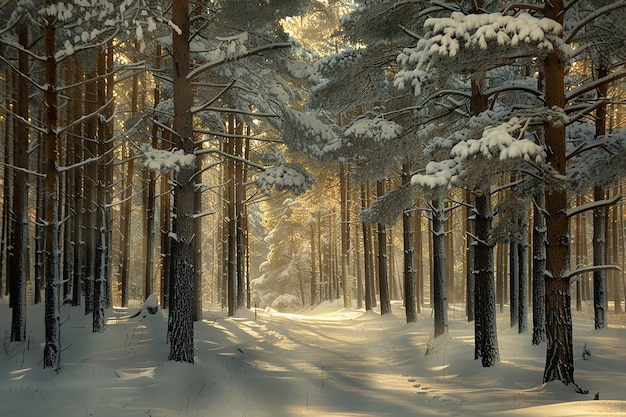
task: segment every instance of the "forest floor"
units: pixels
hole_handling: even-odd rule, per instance
[[[576,394],[574,387],[555,382],[541,385],[546,345],[531,346],[530,333],[520,334],[510,326],[507,312],[498,315],[500,363],[487,370],[474,360],[473,325],[465,322],[461,307],[450,310],[450,334],[433,340],[430,310],[422,312],[417,323],[406,325],[401,304],[393,304],[393,315],[381,316],[373,312],[341,308],[336,301],[293,315],[270,310],[240,311],[237,318],[227,318],[221,309],[205,310],[204,320],[195,324],[195,365],[167,362],[166,317],[163,313],[124,318],[136,310],[110,312],[106,332],[92,335],[89,320],[78,308],[62,307],[63,366],[58,374],[42,369],[43,307],[28,306],[28,342],[9,344],[10,309],[0,304],[0,415],[27,417],[115,416],[120,417],[209,416],[213,417],[382,416],[597,416],[626,414],[626,316],[611,316],[610,328],[594,332],[590,308],[574,314],[574,346],[577,383],[590,394]],[[585,346],[592,356],[581,358]],[[596,391],[601,399],[593,401]]]

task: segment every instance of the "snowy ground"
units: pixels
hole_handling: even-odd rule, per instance
[[[204,320],[196,325],[196,364],[192,365],[167,362],[168,347],[165,343],[166,318],[160,313],[128,319],[112,313],[105,334],[91,334],[89,321],[79,309],[63,308],[63,368],[58,375],[41,368],[43,308],[29,305],[29,341],[21,344],[7,343],[11,312],[6,305],[0,305],[0,415],[13,417],[136,416],[210,416],[214,417],[355,416],[575,416],[626,415],[626,330],[623,317],[612,317],[611,328],[594,332],[590,313],[575,312],[576,380],[590,394],[582,395],[558,382],[541,385],[546,346],[532,347],[529,334],[520,335],[509,327],[506,313],[499,317],[501,364],[485,370],[473,358],[473,327],[464,322],[462,313],[452,310],[450,335],[434,342],[430,337],[432,322],[429,313],[422,314],[418,323],[407,325],[404,321],[401,306],[394,303],[394,315],[382,317],[372,312],[341,309],[338,304],[325,305],[299,315],[281,314],[273,311],[241,312],[239,318],[226,318],[221,310],[206,310]],[[592,356],[586,360],[581,359],[585,343]],[[593,401],[594,392],[599,392],[600,401]],[[427,348],[434,353],[424,356]]]

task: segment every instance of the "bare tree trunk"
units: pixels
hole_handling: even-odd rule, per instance
[[[56,76],[57,68],[55,57],[55,17],[46,14],[44,29],[44,52],[47,59],[44,65],[44,75],[47,88],[44,92],[45,116],[46,133],[44,139],[44,144],[46,151],[46,199],[48,203],[46,208],[44,222],[46,226],[46,237],[44,251],[44,271],[46,283],[45,294],[45,342],[43,356],[43,367],[59,371],[61,360],[61,338],[59,293],[60,289],[59,252],[58,184],[58,147],[57,124],[57,80]],[[49,6],[49,0],[44,3]]]
[[[130,273],[131,261],[130,257],[131,253],[131,224],[132,204],[134,168],[134,162],[131,158],[128,163],[124,186],[125,186],[124,201],[122,207],[121,226],[122,236],[120,256],[121,260],[120,267],[121,305],[127,308],[129,299]],[[131,157],[129,146],[127,158]],[[136,101],[136,93],[134,91],[135,99]],[[134,74],[134,78],[138,77]]]
[[[227,209],[226,217],[227,227],[226,239],[227,243],[227,263],[228,313],[229,316],[234,316],[238,307],[237,304],[237,285],[236,232],[236,209],[235,205],[236,191],[236,187],[234,175],[234,162],[233,158],[227,157],[225,162],[226,166],[225,180],[226,178],[225,202]],[[234,155],[234,138],[225,138],[225,153],[229,155]],[[235,134],[236,125],[237,121],[234,115],[229,115],[228,130],[230,134]]]
[[[619,252],[618,229],[619,226],[618,221],[618,210],[616,206],[612,211],[611,220],[611,264],[615,265],[619,265]],[[613,291],[614,309],[616,314],[622,314],[622,295],[621,286],[620,271],[616,269],[612,271]],[[617,195],[618,191],[616,188],[615,192]]]
[[[5,272],[5,267],[8,267],[5,262],[5,255],[7,255],[7,240],[10,228],[10,185],[11,181],[9,168],[11,164],[10,157],[12,146],[12,141],[8,139],[11,134],[11,126],[12,122],[11,114],[5,114],[4,133],[4,156],[3,161],[4,165],[3,169],[2,219],[2,228],[0,232],[0,294],[9,295],[10,287],[9,278],[9,274]],[[10,108],[12,99],[11,95],[7,94],[5,106],[6,109]],[[5,79],[9,81],[11,74],[8,68],[5,71]]]
[[[518,316],[520,307],[519,290],[519,263],[520,261],[518,257],[519,253],[518,248],[519,243],[512,235],[509,244],[509,295],[510,317],[510,326],[515,327],[518,323]]]
[[[351,288],[348,276],[348,267],[349,235],[349,225],[348,202],[348,179],[346,173],[346,164],[340,161],[339,168],[340,185],[341,225],[341,281],[342,287],[344,308],[351,308]]]
[[[569,269],[569,254],[570,248],[567,212],[568,205],[566,188],[551,189],[546,192],[547,231],[546,268],[546,319],[547,351],[543,382],[559,380],[565,384],[574,383],[574,366],[572,325],[569,276],[566,274]],[[565,66],[562,55],[556,51],[549,52],[543,63],[545,78],[545,105],[549,108],[555,107],[563,109],[566,105],[564,84]],[[547,161],[557,174],[565,175],[566,160],[565,145],[565,126],[548,121],[545,125],[545,139],[548,152]],[[544,4],[544,15],[562,25],[565,10],[563,0],[553,0]]]
[[[532,238],[533,258],[532,286],[533,290],[533,327],[532,344],[537,345],[545,341],[546,336],[545,323],[545,273],[546,251],[546,225],[544,213],[545,207],[545,194],[542,187],[536,193],[534,198],[533,213],[533,234]]]
[[[247,290],[246,285],[245,267],[244,222],[244,202],[246,194],[243,178],[244,163],[239,159],[234,161],[234,174],[235,190],[234,201],[235,215],[234,219],[235,225],[236,269],[237,283],[237,308],[245,308],[246,304],[246,294]],[[243,139],[240,137],[235,139],[234,155],[239,158],[243,157]],[[244,133],[244,124],[240,121],[237,125],[236,130],[236,134],[242,136]]]
[[[106,289],[107,271],[106,265],[108,256],[107,243],[106,205],[107,169],[107,160],[105,156],[107,148],[107,133],[103,118],[98,118],[98,154],[100,158],[97,163],[95,212],[94,214],[95,236],[93,287],[92,332],[103,332],[105,325]],[[99,51],[97,66],[99,78],[98,77],[97,98],[98,108],[102,108],[106,102],[106,63],[106,50]]]
[[[160,205],[160,246],[161,268],[161,303],[163,309],[170,309],[171,255],[171,239],[170,237],[172,212],[171,207],[171,197],[169,181],[170,177],[169,173],[163,172],[161,176],[160,186],[161,190]],[[170,146],[162,142],[162,149],[168,149],[172,146]]]
[[[517,245],[518,255],[518,295],[519,299],[518,320],[518,332],[521,333],[528,331],[528,258],[527,225],[528,227],[527,211],[524,212],[520,225],[521,237]]]
[[[476,284],[475,295],[476,314],[475,319],[475,358],[482,358],[482,367],[490,367],[499,361],[499,352],[497,336],[495,293],[493,275],[493,247],[489,240],[489,233],[491,229],[492,213],[489,190],[475,190],[475,203],[476,217],[475,224],[476,236],[475,259],[475,280]]]
[[[72,305],[77,306],[81,304],[81,296],[82,284],[85,278],[85,246],[83,240],[84,214],[84,167],[79,168],[75,168],[72,173],[74,196],[74,214],[72,225],[74,253],[73,264]],[[84,157],[84,142],[82,128],[78,124],[72,131],[75,160],[82,161]],[[72,89],[72,120],[77,120],[83,113],[82,101],[83,102],[82,92],[80,87],[76,87]],[[77,58],[72,67],[74,70],[73,82],[78,85],[83,77],[83,72]]]
[[[593,210],[593,262],[594,266],[607,265],[607,252],[606,248],[607,236],[607,206],[601,206]],[[594,317],[595,328],[599,329],[607,327],[608,301],[607,272],[604,268],[593,271]],[[596,111],[596,119],[595,128],[597,137],[606,134],[606,123],[607,119],[606,104],[602,103]],[[597,185],[594,189],[594,201],[603,201],[606,197],[605,189]],[[602,97],[606,97],[608,92],[608,84],[602,84],[598,89],[598,94]],[[606,69],[602,67],[598,69],[598,77],[604,77],[609,73]]]
[[[378,260],[379,282],[379,291],[381,315],[387,314],[391,313],[391,308],[389,290],[387,262],[387,233],[385,224],[381,223],[377,223],[378,247]],[[377,196],[384,196],[384,181],[380,179],[377,183]]]
[[[448,322],[446,288],[446,276],[445,227],[446,217],[444,204],[442,198],[437,198],[431,202],[432,222],[432,239],[433,261],[432,291],[431,306],[434,312],[434,337],[437,337],[448,332]]]
[[[29,111],[28,102],[28,83],[26,79],[29,73],[28,55],[21,50],[18,55],[18,66],[19,72],[17,94],[17,113],[19,117],[14,143],[14,163],[18,169],[14,170],[14,187],[13,212],[15,217],[13,255],[10,274],[11,278],[11,308],[12,312],[11,341],[24,341],[26,337],[26,284],[28,257],[28,180],[25,170],[28,170],[29,131],[27,125],[21,120],[27,120]],[[26,50],[28,47],[28,26],[24,25],[19,31],[19,42]]]
[[[193,320],[197,321],[202,319],[203,309],[203,290],[202,249],[203,238],[202,227],[202,222],[203,218],[202,213],[202,157],[197,154],[196,159],[197,174],[193,179],[195,189],[194,196],[194,204],[197,215],[193,220],[194,235],[193,248],[195,254],[194,258],[195,262],[194,269],[194,289],[193,312]]]
[[[35,234],[34,238],[35,242],[34,289],[34,303],[38,304],[42,302],[42,291],[45,278],[44,273],[44,248],[45,240],[44,233],[45,229],[39,220],[44,218],[45,212],[45,179],[37,178],[36,183],[36,216],[37,221],[35,227]],[[44,154],[45,150],[40,146],[37,150],[37,172],[44,172]],[[0,258],[2,258],[2,252],[0,249]],[[5,183],[7,182],[5,178]]]
[[[145,255],[144,296],[144,300],[154,292],[154,268],[155,222],[156,200],[156,178],[155,173],[149,169],[146,176],[147,180],[147,190],[145,210],[145,215],[146,219],[145,226],[145,236],[146,240],[145,247],[146,252]],[[157,150],[158,144],[158,125],[153,122],[152,129],[152,147]],[[155,53],[155,68],[159,69],[161,65],[161,45],[157,42]],[[160,90],[157,85],[154,89],[154,109],[160,102]]]
[[[495,302],[493,245],[491,241],[491,225],[492,221],[491,194],[490,185],[478,185],[474,191],[475,225],[475,232],[476,244],[474,250],[475,290],[475,358],[481,358],[483,367],[490,367],[499,361],[499,350],[497,337],[496,306]],[[488,109],[488,98],[486,94],[486,73],[480,73],[473,77],[471,83],[472,92],[471,105],[472,115],[478,115]]]
[[[194,363],[193,300],[194,265],[193,236],[194,196],[195,188],[193,183],[194,165],[183,165],[176,176],[174,191],[174,205],[176,213],[174,229],[176,236],[172,241],[172,260],[173,266],[171,303],[169,311],[170,332],[170,352],[167,360]],[[176,146],[187,154],[192,154],[194,150],[193,130],[191,109],[192,105],[192,92],[191,81],[187,78],[190,62],[189,40],[190,32],[188,0],[181,0],[172,5],[172,20],[180,32],[172,30],[174,71],[173,77],[174,103],[174,130],[177,135],[174,139]]]
[[[408,210],[403,213],[403,234],[404,256],[404,295],[406,322],[417,322],[416,294],[415,269],[414,264],[414,251],[415,253],[413,234],[413,220],[412,211]],[[404,164],[402,170],[403,183],[407,185],[410,181],[410,164]]]
[[[474,264],[474,226],[473,228],[474,222],[472,221],[473,213],[471,212],[471,208],[473,201],[473,195],[470,190],[465,190],[465,200],[467,205],[465,209],[466,245],[465,249],[466,251],[465,271],[466,283],[466,311],[468,322],[474,321],[475,317],[475,287]]]

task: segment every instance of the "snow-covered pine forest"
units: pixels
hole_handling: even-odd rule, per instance
[[[0,202],[0,404],[10,415],[225,416],[568,415],[625,415],[626,249],[623,192],[626,173],[625,0],[412,0],[211,0],[124,0],[0,1]]]

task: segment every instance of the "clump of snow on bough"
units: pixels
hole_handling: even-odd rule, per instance
[[[181,149],[174,148],[170,150],[158,150],[146,145],[143,149],[142,156],[142,163],[147,169],[155,171],[173,171],[178,172],[183,166],[193,166],[195,163],[195,154],[186,153]]]
[[[315,182],[315,178],[310,174],[306,172],[304,168],[297,164],[288,163],[281,165],[267,168],[257,176],[256,184],[264,194],[269,194],[271,188],[282,190],[288,190],[292,191],[296,194],[301,194],[308,190]]]

